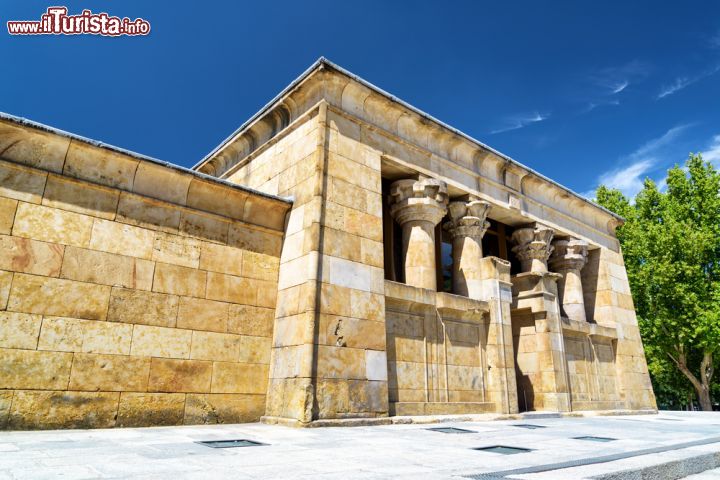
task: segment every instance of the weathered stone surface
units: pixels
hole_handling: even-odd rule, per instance
[[[204,243],[201,248],[200,261],[200,268],[210,271],[230,274],[239,276],[242,275],[242,264],[243,250],[233,247],[208,243]]]
[[[70,245],[87,248],[89,244],[93,225],[93,218],[88,216],[44,206],[20,203],[17,209],[13,230],[13,235],[49,242]]]
[[[265,413],[265,395],[229,394],[188,394],[186,404],[184,423],[188,425],[201,424],[215,424],[236,423],[257,422]]]
[[[178,231],[180,220],[181,210],[171,205],[164,202],[122,192],[120,196],[117,213],[117,220],[123,222],[143,227],[165,231],[174,232]]]
[[[146,260],[69,246],[65,250],[60,277],[90,283],[124,287],[142,290],[151,290],[153,282],[154,263]]]
[[[181,297],[180,300],[177,321],[177,327],[194,330],[209,331],[222,333],[228,331],[229,309],[235,306],[227,303],[188,297]],[[232,331],[229,333],[243,333],[236,331]]]
[[[56,175],[49,174],[43,196],[42,205],[110,220],[114,219],[118,204],[119,194],[118,190],[98,186]]]
[[[93,223],[90,245],[90,249],[151,260],[153,249],[155,232],[150,230],[120,223],[97,219]]]
[[[239,359],[241,344],[241,337],[233,334],[196,331],[192,333],[192,346],[189,358],[201,360],[210,360],[230,362],[235,362]]]
[[[157,263],[155,267],[155,274],[153,284],[153,291],[157,292],[198,297],[205,297],[207,276],[206,272],[190,268],[161,263]],[[211,297],[210,298],[222,300],[223,299]]]
[[[55,244],[37,241],[25,238],[0,235],[0,269],[45,276],[58,277],[63,259],[64,246]]]
[[[11,389],[10,391],[0,391],[0,429],[4,429],[7,428],[7,425],[12,403],[14,393]]]
[[[122,392],[120,396],[119,407],[116,427],[169,426],[182,424],[185,412],[185,393],[144,393]]]
[[[13,274],[14,273],[0,270],[0,310],[4,310],[7,305],[10,292],[11,283],[12,283]]]
[[[14,200],[0,196],[0,234],[9,235],[11,231],[13,223],[18,202]]]
[[[168,263],[193,268],[198,268],[200,259],[200,242],[192,238],[158,232],[155,237],[152,259],[158,262]]]
[[[271,344],[271,339],[267,337],[262,337],[242,336],[240,338],[239,361],[243,363],[254,363],[269,364],[270,362]]]
[[[41,201],[47,178],[47,173],[42,171],[7,162],[0,160],[0,196],[31,203],[40,203]]]
[[[150,359],[146,357],[139,357],[119,355],[105,355],[76,353],[74,356],[68,389],[78,391],[146,391],[150,365]]]
[[[264,394],[267,388],[268,370],[268,365],[260,364],[241,364],[225,362],[214,362],[212,374],[212,393],[233,393]]]
[[[72,177],[81,178],[104,185],[128,190],[132,188],[134,176],[140,161],[118,153],[105,150],[102,154],[102,159],[98,162],[97,150],[90,146],[77,142],[71,142],[64,165],[63,173]]]
[[[134,177],[133,190],[135,193],[181,205],[185,205],[189,186],[192,176],[181,172],[170,170],[163,166],[154,164],[149,162],[141,162],[138,166]]]
[[[273,232],[268,232],[261,230],[249,228],[243,225],[237,224],[231,224],[229,228],[228,241],[228,245],[242,249],[262,253],[279,256],[282,246],[282,237]]]
[[[132,325],[120,324],[112,322],[56,317],[43,317],[38,346],[38,350],[95,353],[126,355],[130,353],[132,334]]]
[[[154,293],[122,288],[113,288],[111,293],[108,314],[108,321],[170,327],[174,327],[176,323],[179,301],[178,296],[158,293]]]
[[[193,332],[190,330],[152,326],[140,325],[134,325],[131,350],[131,355],[147,356],[169,358],[189,358],[190,354],[191,341]]]
[[[69,353],[49,352],[41,352],[29,350],[0,349],[0,384],[3,388],[63,390],[67,387],[73,355]]]
[[[106,316],[110,294],[110,287],[80,282],[21,274],[15,274],[8,302],[8,310],[56,316],[103,320]],[[56,299],[62,299],[61,303]]]
[[[119,393],[113,392],[77,392],[55,391],[28,391],[16,390],[7,426],[15,430],[66,428],[106,428],[114,426],[118,403]]]
[[[194,392],[201,393],[210,391],[210,387],[213,368],[213,363],[209,361],[164,359],[156,358],[151,359],[151,367],[148,387],[148,391],[155,392]]]
[[[240,277],[212,272],[208,272],[207,277],[207,298],[222,301],[241,304],[255,305],[257,301],[258,281],[253,280]]]
[[[0,312],[0,348],[17,349],[28,349],[33,350],[37,347],[42,317],[39,315],[34,315],[10,312]]]
[[[268,337],[272,336],[275,313],[274,309],[243,305],[231,304],[229,310],[229,317],[227,329],[228,333],[235,333],[243,335]]]
[[[231,222],[221,217],[200,212],[194,212],[184,211],[181,213],[180,228],[180,232],[184,234],[204,240],[223,243],[227,243],[228,239],[228,233]]]

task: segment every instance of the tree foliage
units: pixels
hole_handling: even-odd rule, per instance
[[[668,171],[666,191],[661,191],[652,180],[646,178],[643,189],[633,203],[620,192],[601,186],[597,192],[597,202],[624,217],[627,221],[617,231],[622,246],[634,301],[650,367],[656,384],[661,380],[672,384],[664,385],[668,391],[681,396],[682,385],[672,378],[670,364],[686,378],[695,390],[702,408],[710,410],[714,368],[720,353],[720,173],[699,155],[691,155],[683,168],[676,166]]]

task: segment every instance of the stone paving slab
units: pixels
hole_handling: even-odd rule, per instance
[[[449,422],[432,425],[398,425],[300,429],[260,424],[140,428],[130,429],[1,432],[0,437],[0,479],[173,479],[324,479],[419,479],[456,478],[505,471],[676,445],[685,442],[702,441],[720,436],[720,414],[693,412],[663,412],[659,415],[571,418],[537,418],[508,421],[480,422]],[[534,479],[587,478],[592,475],[630,469],[642,465],[662,463],[663,459],[720,452],[720,442],[696,447],[590,466],[508,477]],[[200,445],[196,441],[240,438],[263,442],[266,446],[218,449]],[[506,455],[473,450],[494,445],[528,448],[531,452]],[[475,431],[467,434],[447,434],[426,430],[437,426],[451,426]],[[610,437],[618,440],[604,443],[573,439],[585,435]],[[528,423],[547,427],[531,431],[514,425]]]

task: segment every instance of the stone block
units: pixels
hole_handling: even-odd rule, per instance
[[[7,305],[10,292],[10,289],[14,273],[0,270],[0,310],[4,310]]]
[[[11,408],[12,401],[14,394],[13,390],[6,391],[0,391],[0,429],[6,429]]]
[[[248,196],[245,202],[243,216],[242,220],[251,224],[276,230],[281,230],[284,225],[285,215],[290,205],[258,196]]]
[[[350,412],[355,413],[366,413],[387,414],[388,410],[388,387],[386,381],[356,381],[349,381],[349,390]]]
[[[15,430],[76,428],[109,428],[115,426],[115,418],[117,411],[119,393],[113,392],[75,392],[53,391],[23,391],[17,390],[15,394],[12,407],[8,421],[8,428]]]
[[[207,298],[222,301],[241,304],[255,305],[257,301],[257,281],[235,276],[212,272],[207,272]]]
[[[49,174],[43,197],[42,204],[46,206],[110,220],[115,218],[120,192],[117,190],[90,184],[65,177]]]
[[[314,343],[314,338],[315,334],[313,328],[314,312],[311,311],[285,317],[280,317],[275,320],[273,343],[275,347],[294,345],[310,344]]]
[[[47,315],[89,319],[104,320],[107,313],[111,287],[80,282],[21,274],[15,274],[8,302],[8,309],[14,311]]]
[[[196,331],[192,333],[192,346],[190,354],[190,359],[223,361],[226,362],[237,362],[240,354],[241,337],[233,334]]]
[[[42,318],[40,315],[34,315],[10,312],[0,312],[0,348],[17,349],[26,349],[35,350],[37,346]]]
[[[200,261],[200,252],[201,242],[195,239],[161,232],[157,232],[155,236],[152,258],[154,261],[198,269]]]
[[[179,229],[181,233],[187,235],[203,240],[224,243],[228,243],[228,233],[231,222],[221,217],[201,212],[191,212],[184,209],[181,214],[180,225]]]
[[[0,235],[0,269],[45,276],[58,277],[63,259],[64,246],[32,240],[27,238]]]
[[[186,394],[180,393],[144,393],[122,392],[120,396],[117,423],[118,427],[170,426],[182,424],[184,418]]]
[[[122,355],[126,355],[130,353],[132,333],[132,326],[118,323],[57,317],[45,317],[42,322],[37,350],[94,353]]]
[[[262,337],[242,336],[240,337],[239,362],[244,363],[252,363],[269,364],[270,362],[271,344],[271,339],[267,337]]]
[[[243,250],[233,247],[208,243],[202,243],[199,263],[200,269],[239,276],[242,276],[242,262]]]
[[[366,379],[373,381],[378,381],[387,382],[388,378],[387,371],[387,354],[383,351],[366,350],[365,353]]]
[[[88,216],[48,207],[26,203],[19,203],[12,232],[16,236],[25,237],[43,241],[87,248],[90,241],[93,224],[93,218]]]
[[[177,319],[177,327],[195,330],[217,332],[222,333],[228,331],[228,325],[229,311],[234,305],[226,303],[189,297],[181,297],[180,300]],[[230,333],[240,333],[234,331]]]
[[[324,231],[324,255],[350,260],[354,262],[359,262],[368,263],[363,261],[362,238],[343,231],[327,227]],[[285,248],[282,255],[285,256]]]
[[[0,196],[0,234],[9,235],[12,229],[13,224],[18,201]]]
[[[191,175],[168,168],[165,166],[144,161],[139,163],[134,178],[132,191],[138,194],[181,205],[185,205],[187,197],[189,185],[193,177]]]
[[[242,256],[242,276],[257,279],[271,281],[277,281],[279,266],[279,257],[249,251],[245,251]]]
[[[277,282],[272,281],[254,280],[250,280],[257,285],[257,298],[255,304],[257,306],[267,308],[275,308],[277,301]]]
[[[113,288],[111,294],[108,315],[108,321],[158,326],[175,327],[177,318],[179,300],[178,296],[120,288]]]
[[[153,281],[154,263],[146,260],[109,253],[68,246],[65,250],[60,277],[67,279],[85,282],[130,288],[142,290],[151,290]]]
[[[188,207],[215,213],[235,219],[243,220],[244,214],[245,203],[248,197],[247,193],[221,185],[197,178],[193,178],[190,184],[186,203]]]
[[[330,315],[321,314],[320,321],[320,343],[337,346],[345,346],[353,348],[365,348],[375,350],[385,350],[386,342],[386,331],[385,324],[381,322]]]
[[[0,196],[31,203],[39,204],[41,201],[48,173],[12,163],[0,160]]]
[[[67,387],[73,355],[69,353],[49,352],[41,352],[30,350],[0,349],[0,384],[3,388],[14,389],[36,389],[63,390]]]
[[[141,325],[135,325],[132,338],[131,355],[186,359],[190,357],[192,331],[183,329]]]
[[[100,150],[96,147],[76,142],[72,142],[68,150],[64,165],[63,172],[66,175],[129,191],[132,187],[135,174],[139,161],[124,154],[104,150]]]
[[[93,225],[90,243],[90,249],[122,255],[135,257],[150,260],[152,257],[154,242],[155,232],[147,229],[121,223],[111,221],[96,219]]]
[[[361,291],[352,289],[350,292],[350,311],[349,316],[367,319],[374,321],[384,322],[385,318],[385,296],[381,294]]]
[[[180,209],[164,202],[123,192],[121,192],[117,213],[117,220],[121,222],[156,230],[166,231],[172,233],[177,232],[179,228],[181,211]]]
[[[238,223],[234,223],[230,225],[228,235],[228,245],[242,249],[272,255],[279,256],[282,248],[282,234],[279,232],[271,232],[258,229],[254,229],[246,225]]]
[[[211,393],[234,393],[257,394],[265,394],[267,387],[269,366],[262,364],[247,364],[224,362],[214,362],[212,372],[212,386]]]
[[[211,380],[213,372],[213,364],[209,361],[164,359],[158,358],[151,358],[151,364],[148,391],[153,392],[169,392],[206,393],[210,391]]]
[[[361,238],[361,262],[368,265],[379,268],[384,268],[384,251],[382,242],[372,240],[365,238]]]
[[[350,411],[349,386],[347,381],[343,380],[318,380],[317,392],[318,414],[319,418],[327,419],[332,418],[339,418]]]
[[[188,394],[185,409],[184,425],[205,424],[232,424],[254,422],[259,421],[260,417],[265,414],[265,395],[230,394]]]
[[[365,350],[345,347],[340,347],[317,345],[318,355],[318,363],[317,374],[318,378],[359,379],[366,379],[367,370],[366,365]]]
[[[161,263],[157,263],[155,267],[155,274],[153,284],[153,291],[163,293],[197,297],[203,298],[205,296],[207,277],[206,272],[191,268]],[[212,298],[214,299],[223,300],[219,298]]]
[[[76,391],[141,391],[146,391],[150,366],[150,359],[146,357],[139,357],[120,355],[107,355],[76,353],[74,356],[68,389]]]
[[[246,305],[239,305],[231,304],[229,308],[229,318],[226,330],[230,333],[253,336],[272,337],[275,312],[273,309]]]

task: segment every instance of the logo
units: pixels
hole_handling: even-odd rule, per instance
[[[42,15],[39,21],[7,21],[8,33],[12,35],[79,35],[84,34],[108,36],[128,36],[149,35],[151,28],[149,22],[141,18],[133,20],[111,16],[104,12],[96,14],[85,8],[80,15],[68,15],[68,7],[60,6],[48,7],[46,13]]]

